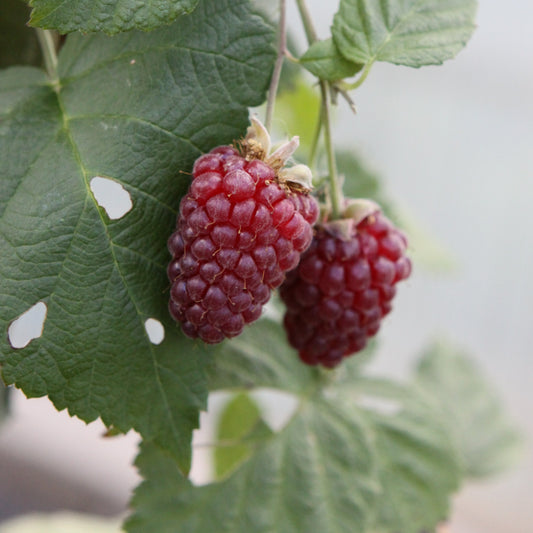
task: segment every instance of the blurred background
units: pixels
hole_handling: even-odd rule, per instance
[[[378,355],[371,364],[372,372],[400,377],[407,374],[416,356],[435,337],[446,337],[472,354],[499,392],[508,411],[527,437],[526,451],[518,467],[494,479],[466,485],[455,500],[450,532],[457,533],[527,533],[533,531],[533,390],[533,326],[533,237],[533,37],[531,31],[533,4],[525,0],[481,0],[476,33],[466,49],[456,59],[438,67],[426,67],[418,70],[377,63],[365,84],[353,94],[359,112],[355,117],[341,101],[334,135],[338,145],[356,149],[375,172],[384,177],[387,194],[449,257],[454,267],[441,273],[417,264],[417,248],[412,251],[416,268],[410,280],[400,289],[395,308],[382,329]],[[47,399],[28,400],[16,390],[11,397],[11,415],[0,432],[0,520],[31,511],[66,509],[112,516],[125,512],[130,493],[139,480],[132,465],[138,440],[135,434],[105,439],[102,423],[85,424],[55,411]],[[337,2],[308,1],[321,38],[327,37]],[[294,4],[289,2],[290,29],[303,52],[305,41]],[[195,462],[194,475],[199,482],[207,476],[205,462]],[[204,429],[197,439],[209,432],[209,417],[203,417]]]

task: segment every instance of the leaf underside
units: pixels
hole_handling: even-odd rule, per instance
[[[301,407],[286,427],[279,433],[265,441],[251,458],[237,469],[232,476],[220,482],[201,487],[195,487],[179,473],[169,460],[153,448],[144,447],[136,463],[146,480],[138,489],[132,503],[136,511],[126,524],[126,530],[132,533],[148,531],[194,533],[242,533],[275,531],[279,533],[299,533],[305,531],[344,531],[354,533],[365,532],[370,517],[369,510],[376,494],[374,479],[375,458],[369,432],[359,410],[344,411],[324,400],[316,400]]]
[[[377,60],[413,67],[440,63],[455,56],[467,43],[475,28],[474,19],[477,6],[476,0],[341,0],[339,10],[335,16],[332,28],[332,36],[341,54],[347,59],[356,63],[372,63]]]
[[[166,239],[173,230],[180,197],[188,186],[192,161],[203,152],[241,137],[248,123],[248,107],[260,104],[264,99],[274,58],[272,29],[250,12],[246,1],[204,0],[193,14],[153,34],[133,32],[114,37],[71,35],[59,56],[60,90],[56,93],[41,70],[14,67],[0,73],[0,331],[0,362],[5,380],[21,388],[28,397],[48,395],[58,409],[65,409],[87,422],[98,418],[124,432],[132,427],[173,454],[184,471],[190,462],[190,436],[198,421],[198,409],[205,407],[207,391],[204,368],[210,350],[183,337],[166,312],[168,295]],[[9,323],[40,300],[48,306],[43,335],[18,351],[9,346],[7,331]],[[130,196],[134,207],[121,218],[111,221],[90,191],[90,180],[99,175],[121,184]],[[158,346],[151,343],[143,326],[147,318],[157,318],[165,327],[165,340]]]
[[[457,489],[462,474],[459,456],[447,428],[426,404],[426,398],[417,388],[400,386],[388,381],[376,382],[358,374],[357,357],[346,361],[337,374],[324,374],[303,365],[290,390],[284,380],[297,356],[291,349],[277,342],[282,328],[273,320],[261,319],[225,359],[221,352],[213,361],[211,385],[214,389],[271,387],[291,391],[299,403],[288,423],[278,433],[248,431],[258,414],[253,408],[239,426],[238,410],[231,403],[224,415],[222,435],[231,438],[230,444],[238,444],[241,435],[241,462],[229,472],[225,470],[223,479],[205,486],[195,487],[181,475],[171,459],[152,446],[143,446],[136,464],[145,480],[138,488],[132,501],[133,514],[126,523],[126,530],[132,533],[147,531],[191,533],[230,532],[265,532],[294,533],[304,531],[342,532],[351,533],[361,531],[419,533],[423,530],[432,530],[448,515],[450,494]],[[382,401],[392,401],[396,406],[394,413],[386,413],[365,402],[370,396]],[[219,452],[216,441],[213,445],[215,458]],[[237,395],[236,405],[243,402]],[[221,437],[220,446],[227,445]]]
[[[332,39],[314,42],[300,59],[300,64],[310,72],[319,78],[325,80],[339,80],[353,76],[362,69],[363,65],[351,62],[341,55],[338,51]]]
[[[441,423],[448,427],[462,458],[463,466],[466,475],[473,478],[481,478],[498,473],[514,464],[523,452],[523,439],[506,414],[500,399],[484,378],[480,370],[473,360],[460,351],[440,342],[426,351],[418,366],[416,378],[417,384],[440,409]]]

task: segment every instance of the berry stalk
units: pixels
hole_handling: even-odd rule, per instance
[[[344,199],[342,191],[342,187],[337,174],[337,169],[331,133],[331,96],[329,83],[324,80],[320,80],[320,85],[322,101],[322,107],[320,117],[324,130],[324,139],[328,162],[329,180],[329,187],[331,206],[331,219],[340,219],[344,204]],[[318,37],[315,29],[305,0],[296,0],[308,42],[311,44],[318,40]],[[317,138],[320,131],[318,130]],[[315,150],[311,153],[314,155]]]
[[[328,162],[330,198],[331,202],[331,219],[337,219],[341,217],[344,204],[344,199],[341,186],[337,172],[336,162],[331,133],[331,114],[330,91],[328,82],[322,80],[320,84],[322,99],[322,117],[324,125],[324,139]]]

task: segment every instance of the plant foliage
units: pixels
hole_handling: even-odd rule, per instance
[[[449,513],[450,497],[464,477],[485,475],[504,467],[515,454],[519,437],[506,419],[496,397],[468,358],[447,347],[427,351],[410,381],[404,385],[365,376],[365,363],[373,354],[373,345],[333,373],[302,365],[288,345],[277,303],[239,337],[211,348],[183,337],[167,315],[166,239],[174,228],[180,199],[189,186],[192,163],[201,153],[241,138],[248,124],[249,107],[263,104],[275,60],[275,29],[244,0],[70,1],[32,0],[31,25],[73,33],[62,43],[57,66],[43,49],[47,72],[42,69],[35,36],[25,29],[6,31],[7,41],[20,43],[18,53],[0,46],[0,66],[26,64],[0,70],[0,362],[4,381],[23,390],[28,397],[48,396],[56,407],[88,422],[100,417],[114,434],[134,429],[143,437],[137,465],[144,480],[135,492],[126,528],[128,532],[233,533],[273,532],[417,533],[435,528]],[[457,54],[471,35],[475,10],[474,0],[341,0],[330,38],[312,43],[298,63],[318,78],[330,82],[338,97],[348,86],[342,81],[359,73],[361,83],[376,60],[416,67],[439,63]],[[215,473],[212,483],[199,487],[186,478],[191,462],[191,437],[210,391],[236,392],[224,410],[213,446]],[[282,127],[300,130],[304,152],[311,155],[320,100],[294,68],[288,71],[285,91],[278,100]],[[389,208],[378,180],[351,151],[336,151],[347,194],[375,198]],[[284,427],[273,431],[247,392],[265,388],[292,394],[297,407]],[[9,327],[38,301],[47,307],[42,334],[20,349],[10,343]],[[131,210],[111,218],[91,186],[96,176],[116,185],[131,199]],[[0,28],[26,17],[25,5],[9,0],[0,7]],[[146,320],[155,318],[164,327],[164,340],[156,345],[147,332]],[[2,419],[4,390],[0,388],[0,415]]]

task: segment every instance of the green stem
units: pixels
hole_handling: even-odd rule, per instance
[[[318,144],[320,136],[322,130],[323,118],[323,111],[321,105],[320,109],[316,127],[310,148],[308,161],[308,165],[311,169],[313,173],[316,165],[317,152]]]
[[[344,204],[344,199],[341,186],[339,182],[331,132],[331,116],[330,89],[328,83],[322,80],[320,84],[322,99],[324,134],[325,145],[328,163],[331,207],[332,207],[331,219],[335,219],[340,218]]]
[[[340,218],[344,204],[344,198],[338,176],[334,150],[332,141],[331,128],[331,97],[329,83],[320,79],[320,85],[322,100],[322,104],[321,119],[324,130],[324,139],[328,163],[331,205],[332,209],[331,218],[335,219]],[[309,45],[319,40],[311,18],[310,13],[305,0],[297,0],[297,4]]]
[[[36,31],[38,39],[43,56],[47,73],[53,85],[58,85],[59,77],[58,78],[57,68],[58,62],[55,43],[52,33],[50,31],[36,28]]]
[[[268,97],[266,110],[265,125],[268,132],[271,129],[274,107],[284,59],[286,50],[286,0],[280,0],[280,9],[279,32],[277,56],[274,68],[268,93]]]
[[[305,0],[297,0],[297,4],[309,45],[318,40],[318,37],[311,18],[310,13]]]
[[[366,79],[373,65],[373,61],[372,61],[368,63],[367,63],[358,79],[353,83],[348,85],[346,88],[350,90],[356,89],[362,85]]]

